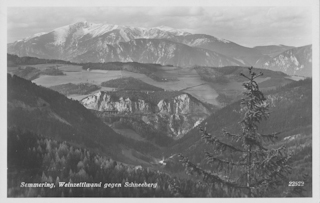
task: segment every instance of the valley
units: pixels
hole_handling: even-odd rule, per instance
[[[58,64],[38,64],[26,66],[22,64],[17,67],[8,67],[8,72],[20,75],[38,85],[57,91],[71,99],[78,101],[87,108],[95,111],[108,112],[101,114],[96,114],[110,126],[124,136],[140,141],[145,138],[147,132],[154,134],[159,133],[160,137],[170,137],[175,140],[180,139],[189,131],[215,111],[239,99],[243,91],[242,82],[237,76],[247,68],[233,66],[221,68],[199,66],[186,68],[153,64],[127,63],[112,63],[78,64],[69,65],[67,62]],[[287,75],[283,73],[264,70],[264,76],[257,80],[263,90],[268,91],[292,82]],[[29,78],[28,67],[40,72],[50,67],[54,67],[62,75],[53,75],[39,74],[37,78]],[[140,126],[146,125],[145,132],[135,128],[134,123]],[[27,75],[21,75],[22,71]],[[201,107],[198,111],[196,106]]]
[[[86,149],[117,161],[118,166],[127,168],[134,167],[140,167],[147,168],[157,174],[168,174],[185,182],[190,178],[184,174],[183,167],[175,155],[182,153],[193,161],[204,167],[209,166],[201,160],[203,149],[208,149],[201,142],[198,130],[200,126],[208,125],[210,132],[217,133],[226,127],[233,129],[239,118],[238,111],[239,100],[244,90],[241,84],[245,81],[239,77],[240,73],[245,72],[246,67],[229,66],[223,68],[198,66],[186,68],[170,66],[153,65],[153,69],[146,71],[145,67],[150,65],[135,63],[133,69],[128,67],[128,63],[118,63],[116,70],[96,69],[97,65],[79,64],[33,64],[8,67],[8,88],[9,92],[8,105],[8,127],[18,126],[23,129],[43,135],[48,139],[53,139],[61,142],[66,141],[74,146]],[[269,132],[270,126],[275,130],[284,131],[279,144],[284,144],[298,157],[292,163],[297,165],[301,173],[310,173],[310,161],[303,162],[299,160],[309,160],[311,141],[311,127],[310,94],[310,78],[294,82],[302,77],[290,76],[283,73],[267,70],[255,69],[264,73],[257,81],[261,88],[265,93],[272,107],[272,118],[276,121],[260,126],[264,132]],[[29,77],[31,71],[37,70],[41,72],[52,66],[63,74],[48,75],[44,74],[38,74],[37,78]],[[299,118],[294,114],[288,114],[292,109],[301,109],[298,113]],[[308,107],[302,110],[300,105]],[[25,79],[15,76],[21,75]]]
[[[298,194],[294,188],[287,188],[286,183],[277,190],[264,191],[267,197],[312,196],[312,45],[301,46],[302,47],[286,46],[286,45],[261,45],[261,46],[247,47],[228,40],[205,34],[198,34],[161,26],[150,28],[79,22],[7,44],[7,65],[8,103],[8,151],[11,157],[9,163],[11,181],[9,184],[8,196],[34,196],[179,197],[247,197],[243,189],[247,190],[249,187],[243,186],[244,181],[251,181],[242,177],[237,178],[246,163],[243,162],[249,154],[256,157],[246,160],[257,160],[270,156],[265,162],[252,162],[250,166],[253,169],[279,164],[271,159],[279,155],[285,147],[291,158],[284,160],[294,167],[288,178],[294,181],[306,180],[304,190]],[[29,181],[59,182],[60,181],[95,181],[107,180],[124,183],[129,181],[154,181],[162,185],[156,188],[98,190],[60,188],[59,190],[21,189],[15,184],[27,177]],[[238,123],[255,122],[258,116],[259,123],[252,128],[253,138]],[[241,100],[245,95],[250,102],[261,99],[262,102],[256,105],[251,103],[252,112],[244,107],[244,100]],[[221,151],[209,160],[205,151],[213,148]],[[189,175],[186,169],[190,166],[205,179]],[[238,152],[231,151],[250,144],[250,151],[239,150]],[[20,175],[11,175],[25,167],[32,172],[22,172]],[[236,162],[229,164],[227,170],[221,170],[230,160],[236,157]],[[270,135],[274,142],[264,142],[264,135]],[[251,154],[251,146],[263,152]],[[268,113],[262,116],[258,114],[270,108],[270,117]],[[269,181],[271,174],[260,174]],[[199,169],[207,170],[215,168],[216,171],[208,173]],[[222,132],[242,132],[242,134],[227,134]],[[19,155],[29,162],[19,162]],[[234,141],[245,134],[242,142]],[[271,132],[278,131],[282,133],[277,136]],[[237,155],[239,151],[244,152],[243,157]],[[248,120],[242,120],[244,116],[250,115]],[[249,71],[251,76],[242,76]],[[205,143],[215,143],[214,147]],[[34,164],[36,171],[31,171]],[[255,73],[250,72],[252,66]],[[181,157],[185,157],[183,165]],[[233,170],[236,165],[239,169]]]

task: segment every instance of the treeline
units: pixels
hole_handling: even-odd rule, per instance
[[[195,66],[195,69],[201,78],[205,81],[214,83],[223,84],[231,82],[232,81],[243,82],[246,80],[243,78],[239,77],[240,73],[244,72],[247,68],[248,67],[234,66],[226,66],[222,68],[220,67]],[[256,68],[257,72],[263,72],[263,78],[270,77],[272,81],[273,82],[269,84],[266,82],[270,81],[263,82],[263,87],[275,86],[279,83],[284,83],[284,81],[289,80],[284,77],[288,76],[284,73],[279,71],[273,71],[265,69],[262,69]]]
[[[165,78],[161,73],[164,70],[161,70],[162,65],[160,64],[141,63],[135,62],[109,62],[105,63],[86,63],[82,64],[82,68],[85,70],[96,70],[94,69],[101,70],[122,70],[130,72],[144,74],[149,77],[156,81],[160,82],[172,80],[172,79]]]
[[[100,87],[96,85],[88,83],[72,84],[74,83],[66,83],[68,84],[63,84],[49,87],[49,88],[62,94],[67,96],[70,95],[74,94],[85,95],[100,89]]]
[[[8,129],[8,197],[92,197],[169,197],[180,196],[193,197],[224,196],[223,191],[217,190],[215,191],[207,185],[189,180],[178,179],[162,172],[146,168],[132,166],[117,162],[109,158],[102,156],[84,148],[74,147],[66,142],[62,142],[51,139],[26,131],[24,132],[16,128]],[[77,188],[59,187],[59,182],[69,182],[76,183],[81,182],[94,183],[98,183],[102,182],[102,188]],[[54,183],[55,187],[50,189],[45,187],[20,187],[22,182],[29,183]],[[124,187],[125,182],[144,183],[144,182],[157,184],[157,187]],[[123,187],[117,188],[103,188],[104,183],[121,183]]]
[[[94,70],[92,69],[107,70],[124,70],[129,69],[127,70],[133,69],[140,70],[144,72],[144,73],[148,73],[153,70],[154,72],[158,67],[162,67],[162,65],[160,64],[139,63],[137,62],[108,62],[106,63],[84,63],[83,65],[83,69],[87,70],[88,68]]]
[[[7,65],[8,67],[12,67],[20,65],[28,65],[45,64],[57,64],[55,63],[64,64],[78,64],[76,63],[75,63],[67,61],[52,59],[42,59],[34,57],[27,57],[29,56],[22,57],[16,56],[18,55],[7,54]]]
[[[30,66],[28,66],[24,68],[19,67],[18,69],[13,71],[13,75],[14,74],[22,78],[29,80],[33,80],[39,77],[41,76],[39,75],[65,75],[64,73],[55,66],[51,66],[44,69],[40,69]]]

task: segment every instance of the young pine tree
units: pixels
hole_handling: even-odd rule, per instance
[[[241,101],[241,106],[240,113],[242,113],[242,119],[239,123],[242,131],[237,134],[233,134],[223,130],[223,134],[228,141],[225,142],[215,136],[210,134],[205,128],[200,128],[202,139],[207,143],[213,145],[213,152],[205,152],[205,158],[212,169],[211,171],[203,169],[199,166],[194,164],[187,158],[182,155],[179,155],[185,167],[188,174],[196,174],[202,176],[204,182],[209,183],[217,191],[224,191],[225,195],[230,196],[260,197],[267,195],[268,190],[273,189],[284,183],[288,184],[287,177],[291,170],[291,168],[288,163],[290,156],[284,146],[278,148],[272,147],[271,143],[275,143],[278,133],[266,134],[262,134],[258,132],[259,123],[265,119],[268,119],[269,113],[269,107],[263,94],[259,89],[259,87],[255,79],[263,75],[262,73],[256,74],[250,67],[249,70],[249,75],[239,74],[248,80],[242,84],[245,88],[244,97]],[[269,144],[267,148],[266,144]]]

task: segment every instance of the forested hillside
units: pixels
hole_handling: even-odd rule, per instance
[[[178,179],[159,171],[139,166],[132,166],[120,163],[110,158],[104,157],[84,148],[75,147],[64,141],[59,141],[34,134],[28,131],[22,131],[16,128],[10,128],[8,131],[8,197],[109,197],[177,197],[181,196],[190,197],[224,196],[223,191],[218,191],[213,194],[206,185],[189,180]],[[101,183],[100,187],[59,187],[60,182],[71,183]],[[20,187],[30,183],[42,183],[47,185],[47,187]],[[130,184],[142,184],[142,187],[130,187]],[[111,183],[104,188],[106,183]],[[149,183],[147,187],[143,183]]]
[[[74,144],[92,149],[113,156],[120,160],[126,159],[122,155],[120,145],[136,149],[141,152],[149,152],[157,149],[157,147],[145,142],[140,142],[126,138],[116,133],[92,113],[77,101],[71,100],[59,93],[43,87],[38,86],[31,82],[16,76],[12,76],[8,74],[8,127],[14,126],[50,137],[59,140],[67,141]]]
[[[275,132],[280,132],[278,139],[275,145],[269,144],[267,148],[275,148],[284,145],[293,156],[290,160],[290,164],[293,168],[292,173],[289,177],[290,180],[303,180],[304,175],[308,177],[309,184],[305,185],[305,190],[304,195],[311,196],[312,164],[312,79],[307,79],[292,83],[274,90],[268,91],[265,95],[270,106],[270,116],[268,120],[260,123],[258,126],[260,134],[269,134]],[[223,130],[227,130],[231,133],[238,133],[242,131],[238,123],[241,119],[240,108],[240,101],[225,107],[211,115],[199,125],[199,127],[192,130],[168,150],[163,154],[167,157],[180,153],[189,158],[194,163],[199,164],[205,168],[210,170],[210,165],[203,159],[204,155],[204,151],[210,150],[212,146],[204,143],[201,139],[199,128],[206,128],[207,132],[224,142],[228,144],[232,144],[236,147],[241,145],[241,143],[234,142],[223,135]],[[179,166],[178,159],[168,159],[170,166],[167,170],[174,171],[182,167]],[[287,187],[283,187],[279,192],[274,191],[269,195],[276,196],[282,196]],[[231,153],[223,153],[220,157],[227,159],[233,156]]]

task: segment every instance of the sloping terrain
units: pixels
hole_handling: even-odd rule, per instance
[[[192,34],[194,35],[178,36],[177,37],[170,39],[170,40],[185,44],[192,47],[196,47],[201,48],[219,53],[226,56],[233,58],[239,62],[241,66],[245,65],[249,66],[251,65],[255,65],[256,61],[264,55],[258,50],[256,50],[252,48],[242,46],[228,40],[224,39],[220,39],[213,36],[202,34]],[[229,65],[224,64],[224,66],[228,66]]]
[[[126,62],[153,63],[165,65],[168,64],[176,66],[189,67],[195,65],[206,65],[222,67],[228,65],[241,65],[243,64],[234,59],[212,51],[200,48],[192,47],[186,45],[162,39],[135,39],[128,42],[119,42],[119,44],[114,45],[106,44],[103,48],[97,38],[92,42],[90,42],[90,48],[74,57],[67,60],[84,63],[87,62],[109,62],[115,61]]]
[[[260,132],[267,133],[281,131],[280,139],[300,133],[307,135],[311,135],[312,115],[312,81],[308,79],[296,82],[294,82],[274,90],[268,91],[265,95],[270,105],[270,117],[267,121],[263,121],[259,127]],[[198,127],[206,127],[208,132],[216,136],[221,138],[222,133],[222,129],[226,129],[231,132],[239,132],[239,127],[238,122],[241,118],[241,114],[239,112],[240,106],[240,102],[238,101],[217,111],[202,122]],[[185,135],[185,137],[177,142],[172,148],[175,151],[185,152],[190,150],[190,147],[196,145],[199,150],[203,148],[204,144],[200,140],[201,138],[199,133],[199,129],[195,128]],[[194,153],[194,151],[190,151],[190,153]],[[168,152],[169,154],[173,152]]]
[[[274,144],[270,143],[266,145],[269,148],[276,148],[282,145],[286,146],[288,150],[292,153],[291,164],[293,171],[289,178],[293,180],[303,180],[303,174],[312,174],[312,80],[308,79],[292,83],[280,88],[264,93],[270,106],[270,116],[268,120],[260,122],[258,133],[267,134],[275,132],[280,132],[279,137]],[[204,158],[204,150],[210,151],[213,145],[205,144],[201,137],[201,133],[197,127],[188,132],[182,139],[178,140],[164,152],[158,152],[159,157],[165,154],[166,160],[172,167],[167,169],[173,171],[181,171],[182,167],[178,164],[178,160],[174,158],[176,154],[180,153],[189,158],[193,163],[200,164],[201,166],[209,169],[210,167]],[[241,133],[241,128],[238,123],[242,117],[240,113],[240,102],[238,101],[217,111],[201,123],[198,127],[205,127],[210,134],[224,142],[236,146],[242,144],[230,140],[230,138],[223,136],[223,129],[231,133],[236,134]],[[232,156],[232,154],[225,153],[221,154],[225,160]],[[311,185],[309,182],[308,189],[308,194],[311,195]]]
[[[216,99],[219,103],[220,107],[231,103],[237,100],[241,97],[243,90],[242,84],[245,78],[239,77],[241,73],[247,72],[247,67],[231,66],[227,66],[222,68],[214,67],[202,67],[198,66],[200,67],[195,67],[195,69],[201,78],[203,80],[207,82],[214,87],[214,88],[219,95]],[[261,90],[265,91],[283,86],[294,81],[288,77],[289,76],[282,72],[278,71],[273,71],[261,69],[254,69],[258,72],[263,72],[263,76],[258,78],[257,81]]]
[[[7,196],[12,197],[116,197],[197,197],[210,196],[215,197],[224,196],[223,192],[219,190],[212,193],[210,188],[203,184],[199,184],[190,180],[179,179],[163,172],[160,168],[156,169],[125,164],[95,152],[96,151],[81,147],[76,147],[65,141],[59,141],[30,132],[26,132],[16,128],[10,128],[8,131],[8,183]],[[68,187],[68,182],[75,184],[84,183],[92,187]],[[28,183],[42,183],[47,185],[43,187],[20,187],[22,186],[29,186]],[[178,186],[179,190],[178,195],[172,188],[173,185]],[[149,187],[134,187],[142,184],[149,184]]]
[[[126,138],[114,132],[111,128],[106,125],[97,117],[84,107],[77,101],[71,100],[57,92],[37,85],[31,82],[16,76],[12,76],[8,74],[8,127],[16,126],[23,130],[28,130],[58,140],[66,141],[77,146],[81,146],[95,150],[119,160],[130,162],[130,160],[125,158],[121,152],[123,147],[140,151],[146,153],[158,148],[151,143],[141,142]]]
[[[289,75],[295,75],[311,77],[312,75],[312,45],[306,45],[308,46],[299,47],[287,50],[276,56],[275,56],[269,60],[265,61],[261,64],[262,67],[266,69],[278,71],[281,71]]]
[[[271,45],[267,46],[257,46],[253,48],[259,51],[264,55],[266,55],[272,57],[276,56],[283,52],[293,48],[295,47],[283,45]]]

